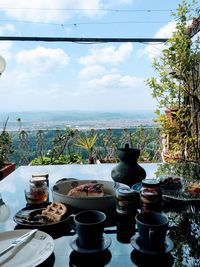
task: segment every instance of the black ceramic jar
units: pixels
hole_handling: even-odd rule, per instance
[[[139,149],[129,148],[129,147],[128,143],[127,145],[126,143],[125,148],[118,148],[117,153],[120,160],[120,162],[112,169],[111,174],[112,179],[117,182],[123,183],[131,187],[133,185],[136,183],[140,182],[146,177],[146,173],[145,171],[137,162],[138,159],[140,154],[140,150]]]

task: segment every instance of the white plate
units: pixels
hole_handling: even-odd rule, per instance
[[[19,248],[17,247],[10,251],[0,258],[0,267],[32,267],[38,265],[47,259],[51,255],[54,250],[54,241],[52,237],[46,233],[41,231],[37,231],[33,238],[28,242]],[[26,229],[27,230],[16,230],[0,233],[0,252],[10,245],[12,242],[30,230]]]

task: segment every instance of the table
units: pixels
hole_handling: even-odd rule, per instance
[[[9,231],[18,228],[13,219],[13,215],[19,210],[25,207],[24,189],[33,173],[38,173],[45,172],[49,173],[49,177],[50,189],[54,185],[57,180],[64,178],[72,178],[98,180],[100,179],[112,181],[111,175],[111,171],[115,164],[96,164],[92,165],[61,165],[39,166],[22,166],[18,168],[11,174],[0,182],[0,191],[3,199],[10,211],[10,215],[4,223],[0,223],[0,232]],[[40,266],[56,267],[71,266],[81,266],[77,264],[88,262],[94,262],[94,266],[121,266],[144,266],[141,261],[145,258],[148,262],[153,261],[154,266],[157,266],[155,262],[159,264],[159,257],[155,258],[145,256],[141,259],[130,244],[125,244],[118,241],[116,235],[116,226],[105,228],[105,233],[111,238],[112,242],[109,249],[97,255],[90,256],[89,258],[85,255],[81,255],[71,249],[69,245],[70,240],[75,237],[75,233],[72,231],[61,232],[58,236],[54,235],[55,247],[54,254],[42,264]],[[162,256],[162,266],[173,266],[173,261],[175,266],[200,266],[199,254],[200,248],[200,217],[199,212],[181,212],[167,211],[170,219],[170,226],[169,237],[174,241],[175,247],[171,253],[166,255]],[[147,174],[147,178],[152,178],[163,173],[175,173],[196,179],[200,179],[199,165],[188,164],[184,170],[181,164],[177,165],[179,166],[151,163],[140,164],[145,170]],[[50,201],[52,200],[51,191],[50,192]]]

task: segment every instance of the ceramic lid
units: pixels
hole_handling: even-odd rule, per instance
[[[146,187],[152,187],[150,188],[155,187],[159,187],[160,186],[160,182],[156,179],[145,179],[143,180],[142,181],[142,185]]]

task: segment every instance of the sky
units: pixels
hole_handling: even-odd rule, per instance
[[[156,108],[157,104],[156,100],[152,98],[151,89],[146,85],[145,80],[155,75],[152,65],[153,58],[159,56],[164,44],[122,43],[83,43],[57,42],[53,43],[41,42],[0,41],[0,54],[6,61],[6,68],[0,78],[0,111],[6,112],[11,111],[60,110],[130,111],[147,109],[152,110]],[[176,27],[170,12],[175,11],[181,1],[139,0],[38,0],[31,1],[24,0],[0,0],[0,36],[87,37],[146,38],[169,38]]]

